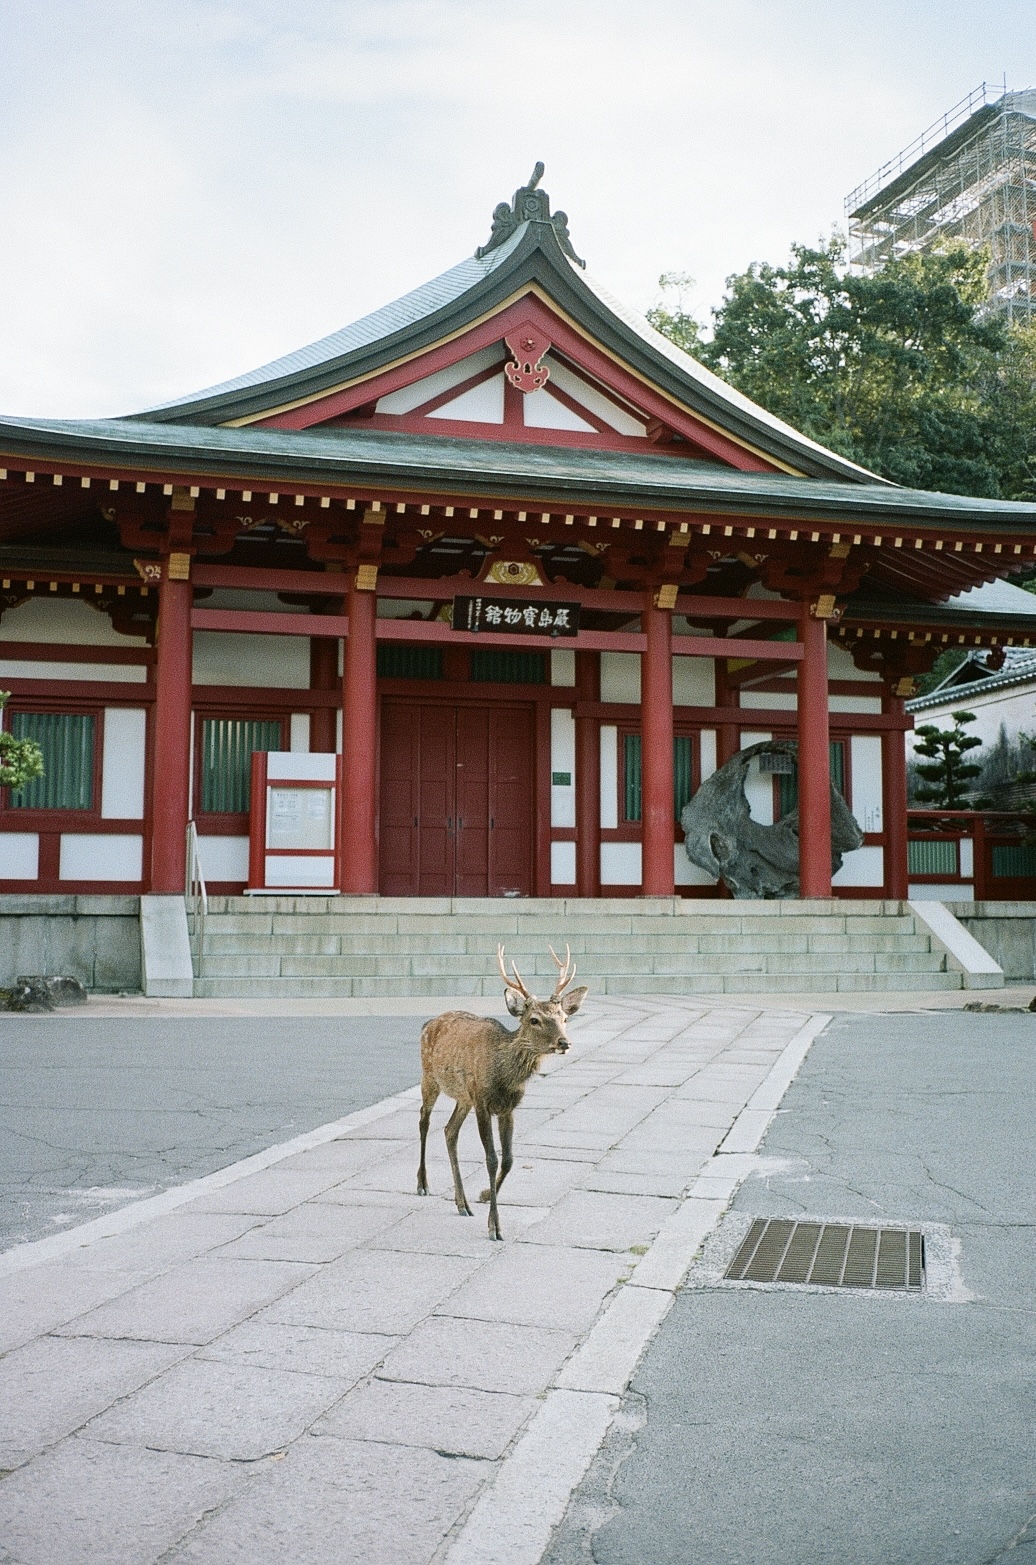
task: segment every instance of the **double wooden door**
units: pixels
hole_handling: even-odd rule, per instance
[[[531,894],[533,887],[534,753],[535,724],[533,707],[433,704],[388,700],[383,703],[381,750],[380,889],[383,895],[429,896]]]

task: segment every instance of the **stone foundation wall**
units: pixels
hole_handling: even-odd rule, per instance
[[[141,991],[141,953],[139,896],[51,895],[25,896],[0,894],[0,987],[8,984],[20,975],[61,975],[77,977],[89,990],[101,993]]]
[[[972,902],[947,904],[958,919],[1001,966],[1007,982],[1031,982],[1036,976],[1036,903],[1015,901],[999,902]]]

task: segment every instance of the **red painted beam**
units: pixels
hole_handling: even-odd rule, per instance
[[[647,639],[642,632],[580,631],[576,637],[551,637],[500,633],[484,634],[455,631],[444,621],[381,619],[376,622],[376,637],[378,641],[448,643],[452,644],[534,649],[571,649],[644,653]],[[312,637],[348,637],[348,616],[316,616],[259,611],[194,609],[191,618],[193,629],[254,634],[281,634]],[[704,657],[729,657],[792,662],[802,660],[802,649],[797,643],[698,636],[672,637],[673,652],[680,655]]]
[[[831,828],[831,799],[826,621],[806,615],[801,620],[801,639],[804,655],[797,677],[798,702],[797,707],[800,895],[803,899],[828,898],[832,895]]]

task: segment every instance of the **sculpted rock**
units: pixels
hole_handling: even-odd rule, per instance
[[[799,821],[797,808],[775,825],[764,825],[752,819],[744,788],[752,760],[765,754],[795,758],[797,747],[792,741],[766,741],[740,751],[702,785],[680,815],[689,860],[724,882],[737,898],[794,898],[799,896]],[[864,836],[839,791],[831,786],[831,836],[832,874],[841,867],[843,855],[861,846]]]

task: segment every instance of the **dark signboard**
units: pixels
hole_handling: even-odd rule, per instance
[[[454,597],[452,628],[460,631],[557,636],[574,636],[578,633],[580,605],[576,603],[545,602],[537,604],[524,600],[478,597]]]

